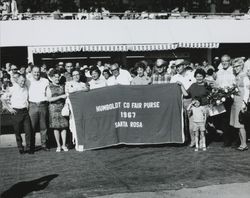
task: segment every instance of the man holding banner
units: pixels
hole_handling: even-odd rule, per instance
[[[132,80],[132,78],[130,74],[127,70],[121,69],[117,63],[113,63],[115,64],[112,64],[110,69],[113,75],[114,76],[112,76],[108,79],[107,84],[108,86],[119,85],[117,84],[124,85],[130,85],[130,84]]]

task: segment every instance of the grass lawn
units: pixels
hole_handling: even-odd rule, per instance
[[[76,152],[74,149],[67,152],[56,153],[54,148],[49,152],[38,151],[33,155],[19,155],[16,148],[0,148],[0,189],[1,197],[32,197],[36,198],[44,197],[48,198],[53,197],[91,197],[116,193],[134,192],[168,190],[212,185],[216,184],[237,183],[241,183],[250,181],[250,151],[240,152],[230,148],[221,148],[222,143],[215,142],[210,144],[207,151],[194,152],[194,149],[184,146],[169,146],[165,145],[157,146],[121,146],[104,149],[81,152]]]

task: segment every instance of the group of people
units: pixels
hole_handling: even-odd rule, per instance
[[[91,7],[88,9],[84,9],[79,8],[77,12],[73,12],[69,13],[57,8],[53,12],[49,11],[43,11],[31,13],[31,9],[27,8],[26,12],[19,13],[17,4],[16,0],[10,0],[12,1],[5,0],[0,1],[0,20],[25,20],[48,19],[65,19],[88,20],[97,20],[120,19],[124,20],[135,19],[141,20],[142,19],[165,19],[190,18],[188,19],[197,18],[203,18],[210,19],[228,17],[228,14],[222,15],[216,15],[216,3],[213,1],[209,2],[210,10],[203,14],[199,10],[199,9],[192,13],[188,12],[185,6],[179,7],[178,6],[171,9],[164,10],[156,12],[150,12],[146,10],[140,12],[136,11],[132,8],[124,11],[125,12],[111,12],[103,6],[99,8],[97,7]],[[239,9],[236,9],[232,12],[230,12],[232,18],[241,19],[250,19],[250,6],[247,12],[243,12]]]
[[[222,55],[220,65],[216,66],[209,65],[205,59],[201,65],[193,64],[183,59],[179,59],[168,62],[162,59],[157,59],[153,64],[149,64],[145,60],[137,62],[129,71],[124,69],[117,63],[103,63],[99,60],[95,66],[80,65],[79,63],[74,65],[70,62],[65,63],[60,62],[54,67],[49,69],[45,64],[39,66],[30,64],[26,67],[23,66],[18,68],[14,64],[6,63],[5,68],[0,71],[1,83],[1,99],[4,109],[13,114],[13,125],[18,148],[20,153],[34,153],[35,145],[35,132],[40,130],[42,150],[47,151],[48,149],[47,132],[49,128],[53,131],[57,145],[56,152],[64,151],[68,151],[66,144],[66,138],[69,131],[72,119],[70,115],[63,116],[62,111],[69,103],[68,94],[77,91],[90,91],[93,89],[99,89],[107,86],[122,85],[142,85],[176,83],[179,85],[184,97],[183,102],[184,116],[186,135],[190,143],[190,147],[195,147],[195,151],[202,150],[206,151],[206,132],[209,127],[223,134],[223,146],[227,147],[234,145],[240,151],[244,151],[248,149],[247,144],[247,136],[245,128],[247,123],[239,123],[239,111],[245,112],[249,106],[250,72],[249,58],[246,62],[242,57],[231,60],[230,55]],[[212,108],[207,96],[217,87],[224,88],[228,88],[236,85],[239,91],[233,98],[227,98],[223,101],[224,111],[212,116],[207,109]],[[21,130],[25,130],[26,148],[22,146]],[[237,142],[238,138],[234,135],[236,130],[239,134],[239,142]]]

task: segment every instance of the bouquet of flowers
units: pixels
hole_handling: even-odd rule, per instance
[[[219,88],[213,88],[211,92],[207,97],[208,100],[210,105],[215,106],[219,105],[226,101],[227,98],[234,98],[234,96],[239,94],[239,90],[237,86],[235,85],[231,86],[233,87]]]

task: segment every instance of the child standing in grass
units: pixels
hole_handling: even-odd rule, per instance
[[[205,132],[206,112],[206,108],[205,106],[201,106],[201,103],[199,98],[193,100],[188,109],[193,116],[193,129],[195,136],[195,151],[198,151],[199,147],[200,148],[204,151],[206,151],[206,143]]]

